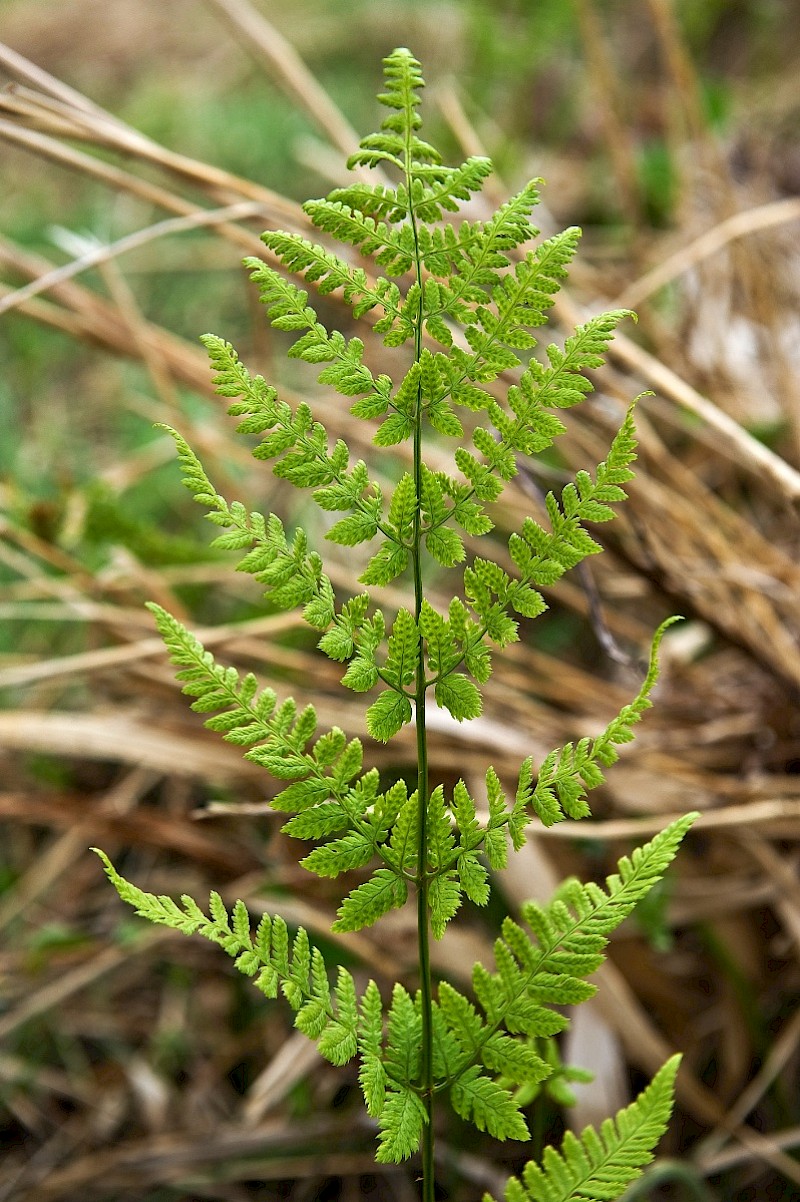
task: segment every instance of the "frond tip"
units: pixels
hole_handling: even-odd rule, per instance
[[[625,1189],[640,1176],[644,1167],[652,1161],[654,1149],[664,1133],[672,1110],[674,1095],[674,1083],[681,1057],[676,1054],[663,1066],[651,1083],[632,1104],[603,1122],[599,1132],[589,1125],[579,1137],[568,1131],[559,1152],[550,1146],[545,1151],[542,1163],[528,1162],[520,1178],[510,1177],[505,1189],[505,1202],[609,1202],[620,1197]],[[485,1194],[482,1202],[496,1202],[489,1194]]]

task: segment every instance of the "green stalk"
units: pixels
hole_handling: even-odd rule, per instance
[[[434,1202],[434,1170],[432,986],[430,947],[427,813],[429,793],[426,700],[427,687],[423,641],[420,637],[415,678],[417,781],[419,828],[417,855],[417,928],[421,1005],[421,1056],[420,1065],[421,1095],[427,1118],[422,1131],[422,1202]],[[418,384],[413,439],[413,469],[415,488],[412,558],[415,601],[415,619],[419,624],[423,599],[422,570],[422,427],[423,421],[421,384]],[[412,200],[411,147],[406,143],[406,183],[409,199],[409,220],[413,232],[416,281],[421,291],[415,331],[414,348],[415,364],[421,360],[423,316],[424,309],[422,267],[416,218]],[[407,130],[411,129],[410,113]]]

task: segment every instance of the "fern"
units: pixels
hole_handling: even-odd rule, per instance
[[[681,1057],[673,1056],[659,1071],[651,1083],[631,1105],[603,1123],[599,1133],[589,1126],[578,1137],[568,1131],[559,1152],[550,1146],[545,1150],[542,1166],[529,1162],[520,1178],[511,1178],[504,1189],[505,1202],[575,1202],[579,1200],[616,1199],[641,1175],[643,1169],[652,1159],[652,1150],[665,1132],[673,1102],[674,1081]],[[482,1202],[496,1202],[487,1192]]]
[[[254,456],[332,515],[326,539],[348,548],[370,543],[357,590],[338,598],[306,530],[287,531],[278,514],[252,512],[218,493],[192,448],[172,429],[185,485],[219,532],[214,547],[243,554],[237,566],[260,582],[272,609],[300,610],[322,653],[340,667],[343,687],[368,696],[364,719],[370,738],[385,743],[414,720],[417,755],[416,789],[399,780],[384,787],[375,768],[364,769],[362,742],[337,727],[319,732],[316,712],[217,662],[191,631],[158,605],[150,606],[184,691],[208,725],[281,783],[272,803],[288,835],[305,843],[301,865],[324,879],[358,870],[362,877],[341,899],[334,931],[359,931],[414,896],[418,918],[419,989],[396,984],[388,1005],[372,980],[359,996],[352,974],[340,966],[333,975],[302,927],[291,937],[281,917],[264,915],[254,931],[241,900],[231,910],[212,892],[207,915],[193,899],[151,895],[126,881],[100,851],[105,870],[121,897],[146,919],[219,944],[267,997],[284,996],[300,1028],[336,1066],[355,1060],[367,1112],[378,1125],[378,1162],[397,1162],[421,1152],[424,1202],[433,1199],[436,1108],[446,1099],[459,1117],[500,1140],[527,1140],[524,1106],[543,1088],[563,1104],[578,1073],[561,1065],[554,1038],[569,1022],[563,1010],[590,997],[609,936],[665,873],[694,816],[688,815],[621,860],[604,885],[566,880],[548,905],[524,904],[517,921],[507,916],[495,943],[493,968],[475,964],[469,993],[431,977],[430,938],[440,939],[462,905],[486,906],[496,874],[524,844],[528,825],[588,816],[588,800],[650,704],[666,622],[654,636],[648,670],[639,692],[598,736],[566,743],[535,766],[526,758],[511,799],[492,766],[486,768],[484,818],[462,779],[449,790],[429,777],[426,712],[435,703],[461,723],[480,715],[494,654],[520,638],[520,620],[532,621],[547,609],[542,591],[601,547],[593,532],[625,498],[636,450],[633,409],[629,410],[603,461],[546,498],[542,521],[527,517],[509,539],[506,566],[473,551],[471,542],[493,529],[492,507],[517,472],[519,459],[547,450],[566,429],[559,413],[585,400],[623,310],[593,317],[563,342],[532,353],[578,245],[579,231],[571,228],[525,250],[538,233],[530,219],[538,199],[538,181],[530,182],[484,223],[449,220],[485,183],[492,165],[477,157],[451,168],[420,134],[421,65],[404,49],[385,59],[384,122],[351,159],[351,166],[379,166],[396,176],[395,184],[354,183],[304,207],[321,241],[277,230],[263,236],[274,259],[306,288],[256,258],[246,261],[272,324],[293,338],[288,354],[314,366],[319,381],[346,398],[355,417],[373,422],[376,447],[411,444],[411,463],[386,494],[341,438],[333,441],[305,402],[293,408],[218,336],[204,336],[216,387],[243,434],[255,436]],[[677,1059],[671,1060],[637,1101],[596,1132],[590,1128],[508,1182],[506,1202],[616,1198],[647,1162],[668,1118]],[[325,327],[308,295],[311,286],[321,295],[334,293],[392,349],[408,343],[397,378],[371,372],[362,340]],[[428,561],[452,575],[454,595],[441,611],[423,593],[423,572]],[[387,620],[371,591],[407,574],[414,596]],[[423,446],[429,438],[452,451],[448,471],[424,463]],[[330,238],[376,264],[375,275],[329,247]],[[477,415],[465,434],[464,410]]]

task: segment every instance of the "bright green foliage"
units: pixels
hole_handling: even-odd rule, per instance
[[[546,610],[543,591],[601,546],[592,530],[613,517],[636,458],[631,409],[601,463],[546,499],[541,522],[529,516],[509,538],[503,564],[474,552],[474,541],[493,529],[491,508],[524,459],[548,449],[566,429],[560,413],[582,402],[593,387],[585,373],[599,367],[623,311],[594,316],[558,346],[536,343],[577,247],[580,232],[572,228],[524,250],[539,234],[529,221],[539,195],[531,182],[485,222],[452,221],[461,204],[480,191],[492,167],[481,157],[450,168],[420,135],[421,67],[406,49],[386,58],[385,117],[380,130],[364,139],[350,165],[380,166],[398,181],[354,184],[304,206],[322,241],[276,230],[263,236],[274,261],[321,295],[333,293],[390,348],[401,347],[397,377],[372,374],[362,339],[326,329],[304,289],[258,258],[246,261],[272,324],[292,338],[288,354],[316,367],[318,381],[347,398],[353,416],[372,422],[377,448],[410,444],[410,466],[396,467],[393,453],[380,452],[384,474],[397,480],[385,493],[341,439],[333,441],[305,402],[293,407],[242,364],[230,343],[205,335],[215,382],[242,434],[257,436],[253,454],[328,513],[326,539],[352,550],[363,590],[338,599],[305,530],[288,534],[278,515],[254,513],[218,494],[193,451],[173,430],[185,484],[221,532],[214,546],[245,553],[237,567],[259,580],[273,609],[300,609],[323,654],[342,667],[342,685],[366,698],[365,730],[382,743],[415,721],[418,787],[382,783],[376,768],[363,770],[363,744],[337,727],[318,733],[316,712],[218,663],[191,632],[158,605],[150,606],[183,688],[206,723],[282,783],[272,801],[288,835],[307,843],[301,865],[324,879],[357,873],[339,907],[335,932],[357,931],[413,898],[417,904],[420,989],[414,995],[398,982],[387,1007],[373,981],[359,998],[352,975],[340,967],[334,985],[304,929],[291,938],[281,918],[264,916],[254,935],[242,901],[229,913],[216,893],[207,917],[191,898],[155,897],[126,882],[102,854],[107,873],[123,899],[149,920],[217,942],[269,998],[282,994],[295,1012],[295,1023],[334,1065],[357,1059],[364,1101],[379,1130],[377,1160],[396,1163],[422,1148],[423,1200],[433,1200],[433,1104],[445,1096],[460,1117],[500,1140],[528,1138],[524,1106],[543,1088],[562,1103],[578,1073],[561,1065],[554,1037],[569,1023],[564,1009],[588,998],[610,934],[664,874],[694,816],[679,820],[619,864],[604,886],[566,881],[548,905],[523,904],[519,922],[506,917],[494,947],[494,968],[474,965],[470,994],[431,980],[429,938],[440,939],[463,903],[486,906],[495,874],[524,846],[528,824],[588,816],[588,798],[650,704],[666,622],[657,632],[640,693],[597,735],[550,752],[536,772],[530,757],[521,766],[513,799],[492,766],[487,768],[482,813],[462,779],[450,789],[428,779],[426,706],[436,703],[460,723],[479,716],[494,654],[520,638],[520,627]],[[615,1198],[646,1164],[667,1120],[676,1061],[671,1061],[636,1102],[596,1133],[589,1129],[508,1183],[506,1202]],[[386,619],[370,591],[406,575],[414,596]],[[423,595],[424,570],[453,579],[453,597],[441,610]],[[424,462],[428,440],[437,444],[437,468]],[[327,245],[331,239],[352,249],[340,256]]]
[[[510,1178],[504,1192],[505,1202],[578,1202],[586,1200],[619,1198],[631,1183],[641,1176],[642,1170],[653,1159],[652,1150],[665,1132],[673,1104],[674,1082],[681,1058],[675,1055],[659,1071],[651,1083],[634,1102],[611,1119],[604,1120],[599,1132],[589,1125],[577,1138],[571,1131],[566,1134],[560,1152],[551,1147],[546,1148],[541,1166],[529,1161],[520,1178]],[[489,1194],[485,1194],[482,1202],[495,1202]]]
[[[199,934],[222,947],[233,958],[237,969],[254,980],[255,986],[269,998],[276,998],[280,990],[296,1013],[295,1026],[317,1042],[322,1055],[336,1065],[344,1065],[357,1054],[359,1017],[353,977],[345,970],[339,967],[337,985],[332,995],[321,952],[310,944],[306,931],[301,927],[291,942],[285,922],[279,917],[263,916],[255,933],[251,934],[249,914],[243,902],[237,901],[230,915],[218,893],[212,892],[209,901],[209,918],[191,897],[182,896],[183,909],[169,897],[147,894],[122,878],[102,851],[95,849],[103,862],[107,874],[121,897],[143,917],[186,934]],[[369,1004],[374,1005],[375,986],[371,981]],[[370,1021],[367,1015],[361,1020],[365,1025]]]
[[[695,816],[690,814],[620,861],[605,887],[566,880],[547,907],[526,902],[521,915],[531,934],[507,917],[495,946],[495,973],[475,963],[472,983],[477,1005],[447,982],[441,981],[433,1006],[434,1058],[433,1093],[447,1090],[455,1112],[500,1140],[526,1138],[527,1126],[520,1108],[521,1089],[548,1081],[556,1061],[553,1055],[540,1056],[533,1047],[564,1029],[568,1020],[555,1007],[579,1003],[596,991],[584,980],[601,964],[606,940],[664,873]],[[397,984],[387,1013],[374,981],[359,1000],[351,974],[339,967],[336,988],[331,990],[323,959],[301,927],[292,941],[282,918],[264,915],[253,937],[246,907],[238,900],[230,915],[217,893],[211,893],[209,919],[190,897],[182,897],[183,909],[169,897],[150,895],[121,878],[102,851],[98,852],[119,895],[142,916],[186,934],[199,934],[220,945],[268,998],[283,993],[296,1013],[294,1025],[319,1042],[320,1053],[336,1065],[360,1058],[359,1078],[368,1112],[380,1122],[379,1161],[404,1159],[415,1151],[427,1116],[421,1102],[420,1062],[421,1000]],[[359,916],[372,922],[389,908],[399,879],[384,868],[345,900],[343,911],[357,904],[352,900],[360,893]],[[455,841],[445,817],[442,789],[431,795],[429,826],[436,859],[450,864]],[[462,786],[457,804],[477,840],[478,830]],[[403,806],[395,831],[402,843],[414,797]],[[333,929],[347,929],[346,916]]]
[[[567,816],[577,820],[590,814],[585,794],[605,781],[600,765],[608,767],[619,759],[616,746],[632,741],[634,737],[632,728],[652,704],[648,697],[658,679],[658,650],[665,631],[679,618],[670,618],[659,627],[653,641],[647,675],[636,698],[622,709],[602,733],[593,739],[583,738],[576,744],[569,743],[550,753],[541,764],[534,784],[531,757],[524,761],[520,772],[517,799],[520,805],[533,807],[543,825],[550,826]]]

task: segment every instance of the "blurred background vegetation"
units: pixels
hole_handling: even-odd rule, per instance
[[[363,734],[362,716],[293,618],[269,616],[252,582],[232,578],[230,558],[208,550],[211,532],[181,486],[171,443],[152,424],[167,419],[189,437],[221,490],[305,523],[319,520],[252,460],[212,392],[197,336],[209,329],[226,337],[291,400],[308,397],[329,427],[369,454],[369,433],[282,353],[287,343],[267,327],[239,262],[269,225],[305,230],[298,202],[338,184],[353,136],[375,128],[381,56],[405,43],[424,61],[427,132],[451,157],[488,152],[498,167],[491,200],[499,202],[532,176],[545,178],[542,231],[579,223],[585,239],[552,335],[559,339],[585,312],[622,304],[638,309],[556,457],[528,468],[498,507],[498,542],[577,468],[601,460],[624,404],[639,391],[640,475],[592,573],[557,588],[548,614],[496,670],[485,717],[468,730],[435,727],[432,769],[442,781],[463,774],[476,790],[489,759],[511,788],[520,758],[598,729],[635,691],[651,629],[670,611],[689,619],[668,641],[656,708],[595,801],[593,823],[534,834],[501,888],[511,908],[568,872],[600,878],[618,856],[679,811],[705,811],[666,887],[614,942],[597,1001],[580,1013],[563,1058],[596,1071],[569,1108],[554,1090],[530,1103],[536,1144],[621,1107],[674,1047],[686,1052],[677,1115],[659,1163],[629,1199],[777,1200],[800,1197],[800,880],[800,581],[797,514],[800,495],[800,27],[795,0],[404,0],[303,0],[284,6],[254,0],[4,0],[0,14],[0,357],[0,747],[5,777],[0,792],[0,1201],[415,1198],[413,1173],[376,1171],[354,1081],[318,1061],[279,1007],[265,1004],[213,949],[147,930],[121,910],[86,847],[99,842],[146,889],[200,894],[210,885],[326,933],[337,891],[305,877],[265,805],[271,785],[186,711],[142,605],[153,598],[206,631],[209,646],[304,700],[310,680],[321,717]],[[476,1139],[454,1124],[442,1132],[441,1196],[467,1202],[520,1166],[520,1150]],[[413,926],[401,912],[390,927],[348,942],[353,966],[381,981],[412,978]],[[490,948],[496,914],[468,914],[440,950],[439,970],[455,977]],[[407,770],[413,748],[403,741],[374,755],[386,773]],[[352,559],[330,548],[331,576],[342,591],[354,586]],[[348,314],[328,297],[323,318],[342,326]],[[395,475],[399,462],[382,450],[378,469]]]

